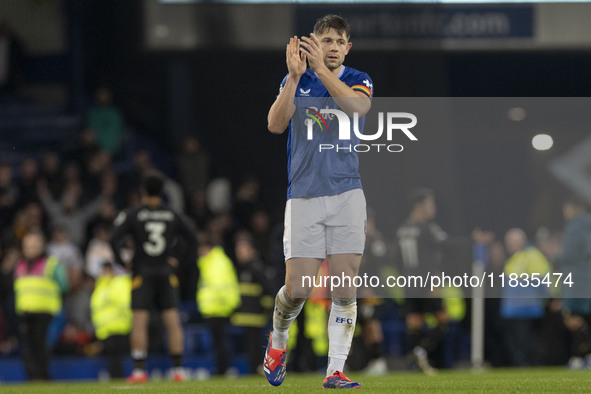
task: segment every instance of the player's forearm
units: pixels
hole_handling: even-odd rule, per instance
[[[327,89],[332,97],[342,110],[350,116],[357,112],[360,117],[366,114],[369,110],[371,106],[371,100],[367,97],[355,91],[343,82],[335,75],[327,69],[325,70],[320,70],[316,72],[319,78]]]
[[[294,105],[293,101],[295,96],[296,89],[299,82],[299,78],[288,76],[285,85],[271,108],[268,115],[268,130],[274,134],[282,134],[287,127],[294,111]]]

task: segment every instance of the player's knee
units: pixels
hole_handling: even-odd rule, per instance
[[[276,297],[276,306],[278,302],[279,304],[286,303],[293,305],[302,304],[306,299],[306,297],[294,297],[291,293],[291,288],[287,284],[282,288],[280,289]],[[296,295],[301,296],[301,293]]]
[[[300,303],[304,301],[309,296],[313,289],[313,287],[298,286],[295,290],[292,287],[290,282],[286,282],[285,287],[285,291],[288,298],[294,303]]]

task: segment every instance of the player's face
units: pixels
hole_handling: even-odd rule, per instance
[[[352,45],[348,40],[344,32],[340,34],[334,29],[329,29],[322,33],[317,35],[323,52],[325,65],[331,70],[335,70],[341,66]]]

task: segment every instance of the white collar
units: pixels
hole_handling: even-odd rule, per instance
[[[342,65],[341,64],[341,69],[338,75],[337,74],[337,78],[339,78],[340,79],[344,73],[346,68],[346,66]],[[316,77],[318,77],[318,75],[313,71]]]

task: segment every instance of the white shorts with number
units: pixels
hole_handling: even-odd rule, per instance
[[[362,189],[355,189],[337,195],[309,198],[295,198],[287,201],[285,213],[285,225],[283,242],[285,259],[298,258],[315,258],[324,259],[327,255],[342,254],[363,254],[365,242],[366,220],[366,203],[364,194]]]

